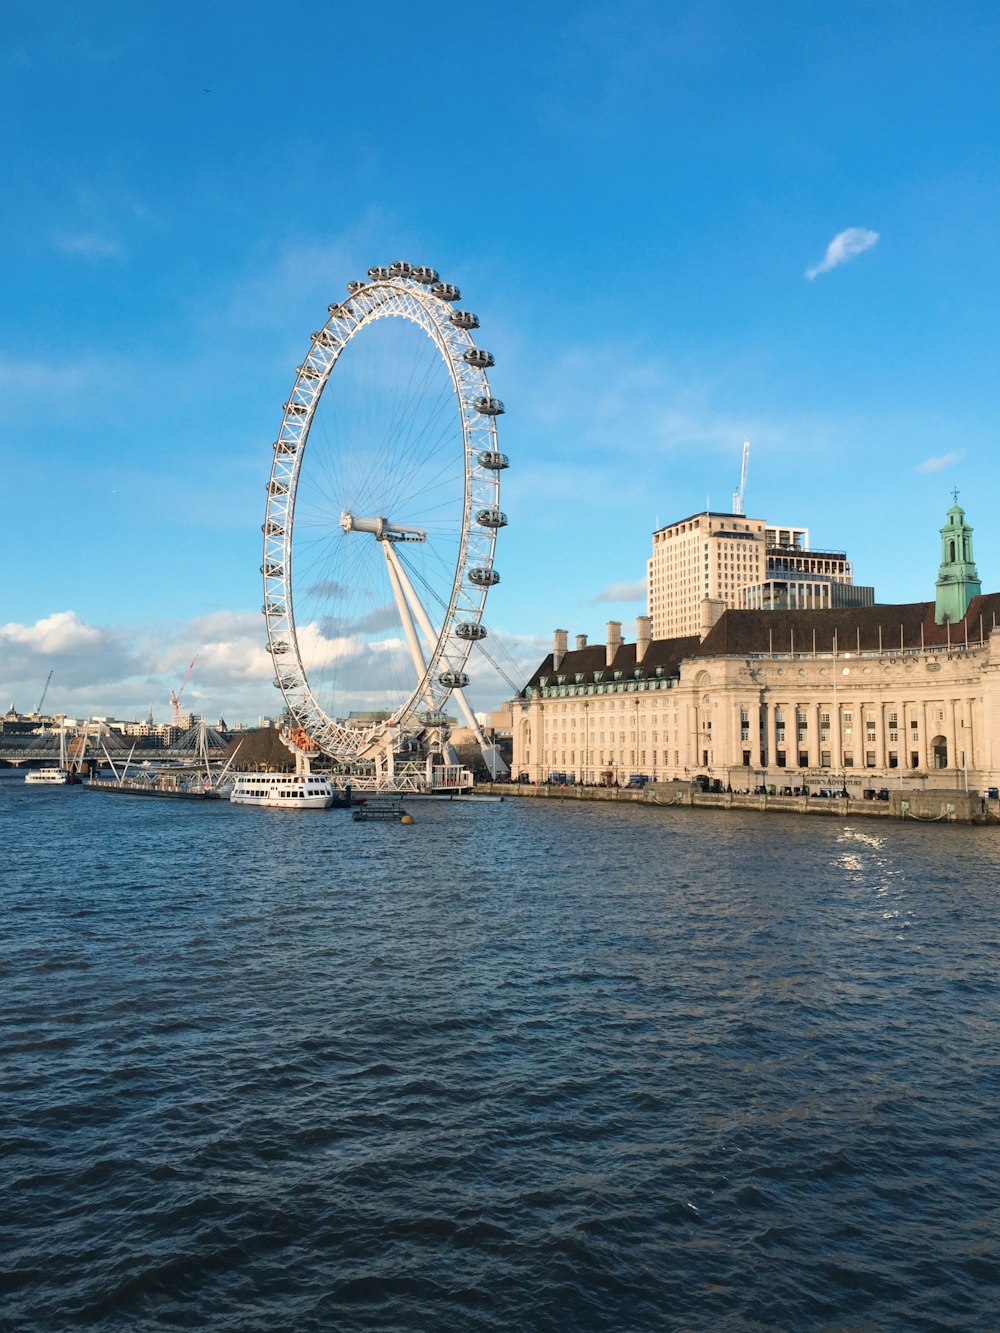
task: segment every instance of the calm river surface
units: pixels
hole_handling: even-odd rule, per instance
[[[1000,1002],[1000,832],[925,825],[509,800],[500,805],[414,803],[414,826],[355,824],[341,812],[291,813],[149,800],[0,782],[0,1327],[4,1330],[510,1330],[996,1329],[1000,1323]]]

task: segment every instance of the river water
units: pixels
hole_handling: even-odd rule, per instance
[[[137,798],[0,783],[0,1196],[0,1327],[4,1330],[512,1330],[995,1329],[998,1325],[1000,833],[991,829],[507,799],[502,805],[413,804],[414,826],[356,824],[341,812],[283,812]]]

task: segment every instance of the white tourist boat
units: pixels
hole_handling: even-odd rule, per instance
[[[295,774],[271,772],[252,772],[235,775],[230,800],[233,804],[263,806],[287,809],[327,809],[342,799],[327,775],[307,773]]]
[[[76,766],[71,772],[69,760],[65,726],[61,726],[59,735],[60,741],[59,763],[55,766],[48,766],[26,772],[24,781],[29,784],[38,785],[65,785],[78,780]],[[85,753],[87,734],[85,729],[82,740],[77,742],[76,757],[81,764]]]
[[[64,785],[70,782],[70,774],[66,769],[59,767],[47,767],[27,772],[24,781],[29,784]]]

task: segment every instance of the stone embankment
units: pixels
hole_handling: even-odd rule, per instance
[[[888,801],[855,799],[847,797],[787,796],[725,792],[704,792],[694,784],[679,782],[649,784],[640,789],[577,785],[502,783],[483,783],[476,786],[476,793],[536,799],[608,802],[679,807],[750,810],[771,813],[788,813],[845,818],[878,818],[913,819],[923,822],[944,822],[970,824],[1000,824],[1000,801],[983,799],[978,792],[946,789],[915,791],[892,790]]]

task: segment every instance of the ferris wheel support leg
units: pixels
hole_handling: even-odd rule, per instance
[[[420,681],[426,673],[426,665],[405,593],[404,582],[408,585],[391,542],[383,540],[382,544],[391,585],[410,653],[417,680]]]
[[[487,768],[493,778],[508,773],[508,767],[495,746],[487,738],[461,690],[456,690],[453,694],[466,720],[467,724],[474,734],[479,745]]]
[[[424,637],[428,651],[433,652],[438,636],[431,624],[428,615],[414,589],[406,570],[397,553],[390,543],[386,543],[386,557],[398,580],[404,597],[413,611]]]
[[[465,697],[462,689],[455,689],[452,694],[469,728],[474,734],[482,752],[485,763],[492,777],[507,773],[507,766],[494,745],[489,742]],[[415,592],[406,571],[394,550],[392,556],[396,566],[397,574],[407,593],[420,627],[431,651],[436,640],[436,636],[426,612]]]

